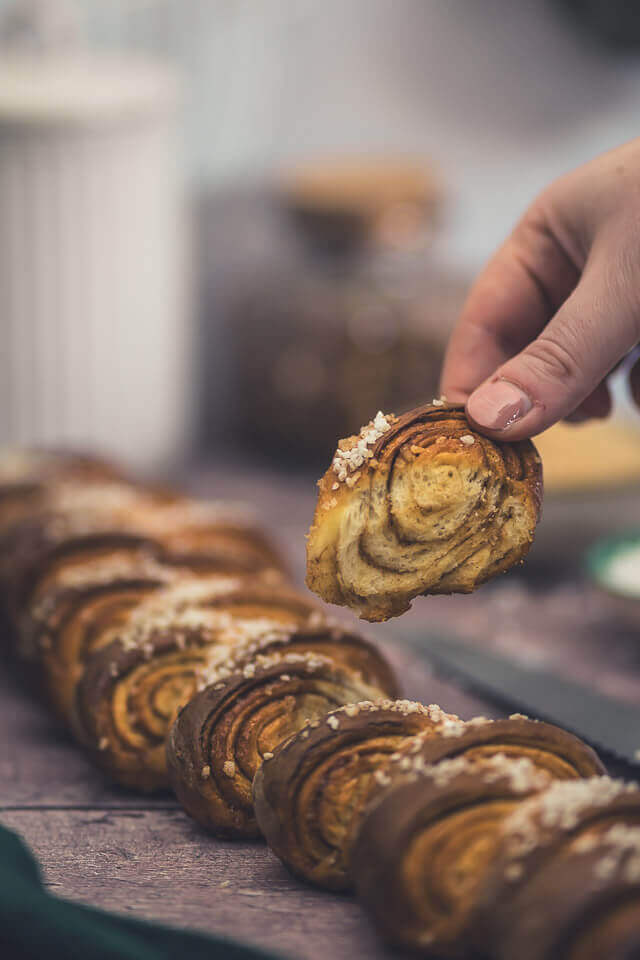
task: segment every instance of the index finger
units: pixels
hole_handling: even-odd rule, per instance
[[[441,382],[442,393],[451,401],[462,402],[503,363],[518,353],[538,335],[577,284],[580,272],[551,227],[543,210],[534,205],[525,215],[505,242],[488,263],[472,287],[446,351]]]

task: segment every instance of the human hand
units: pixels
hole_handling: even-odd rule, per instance
[[[578,420],[608,415],[611,403],[606,377],[640,340],[640,138],[591,161],[554,182],[538,196],[474,284],[448,346],[442,377],[442,392],[449,400],[467,403],[467,416],[479,429],[493,437],[511,441],[535,435],[562,418]],[[640,361],[630,371],[632,393],[640,405]]]

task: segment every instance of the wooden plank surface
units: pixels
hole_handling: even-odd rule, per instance
[[[280,954],[312,960],[330,956],[339,960],[356,957],[384,958],[394,956],[380,945],[363,915],[351,898],[321,893],[294,881],[263,844],[248,845],[211,841],[179,811],[42,811],[36,809],[2,813],[3,822],[26,837],[43,865],[48,884],[56,894],[94,904],[123,913],[226,935],[265,947]]]

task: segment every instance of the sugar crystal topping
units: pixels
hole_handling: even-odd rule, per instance
[[[528,801],[506,818],[502,828],[507,840],[508,855],[514,858],[525,856],[537,847],[549,841],[556,830],[570,831],[576,828],[586,813],[594,808],[606,807],[619,796],[639,791],[637,784],[616,780],[606,776],[584,779],[554,782],[540,794]]]
[[[233,619],[225,630],[220,642],[232,643],[233,651],[233,658],[236,663],[245,662],[253,658],[266,648],[279,644],[284,645],[289,643],[298,630],[298,626],[294,621],[286,622],[264,617],[263,618]],[[314,630],[322,626],[326,626],[326,622],[320,611],[313,611],[306,619],[303,628]],[[217,645],[211,652],[211,668],[217,672],[221,661]]]
[[[52,499],[52,508],[56,511],[75,514],[90,513],[118,513],[138,508],[149,503],[149,497],[134,487],[120,483],[91,484],[91,485],[70,482],[59,486],[55,489]]]
[[[54,589],[77,588],[106,585],[119,580],[142,578],[168,580],[172,577],[172,570],[157,563],[148,553],[141,551],[129,558],[101,556],[92,561],[84,561],[81,565],[64,568],[57,572],[53,585]],[[53,592],[48,592],[31,610],[31,615],[37,618],[46,617],[57,601]]]
[[[119,639],[125,649],[132,649],[144,644],[158,631],[172,629],[195,630],[204,629],[223,629],[231,625],[232,619],[228,613],[199,605],[220,596],[231,593],[239,586],[240,582],[237,578],[226,577],[194,578],[180,580],[155,593],[131,612],[124,626],[115,631],[114,639]]]
[[[344,712],[348,717],[354,717],[361,713],[384,711],[389,711],[407,716],[414,714],[420,714],[427,717],[435,724],[458,720],[455,716],[446,713],[436,704],[425,705],[421,703],[404,699],[393,700],[385,698],[373,701],[363,701],[345,705],[337,709],[334,713]]]
[[[427,766],[417,772],[433,780],[437,786],[445,786],[461,774],[471,773],[487,784],[492,784],[502,780],[506,781],[510,789],[517,793],[525,793],[530,791],[543,789],[550,781],[550,775],[536,766],[531,760],[525,757],[512,758],[502,753],[487,757],[478,757],[462,755]],[[423,758],[413,758],[418,761]],[[405,756],[404,760],[411,760]]]
[[[267,655],[258,655],[251,661],[243,665],[240,657],[237,661],[234,657],[234,651],[216,666],[209,671],[204,671],[200,674],[198,682],[198,690],[212,685],[214,689],[222,689],[229,678],[239,673],[246,679],[253,678],[258,671],[266,671],[276,667],[283,669],[290,667],[301,666],[305,669],[313,672],[325,668],[335,668],[335,663],[331,658],[311,651],[305,652],[287,652],[286,644],[282,649]],[[284,672],[279,678],[285,683],[290,682],[292,678]]]
[[[228,615],[228,622],[222,627],[216,642],[208,652],[206,664],[199,670],[197,684],[200,689],[227,678],[241,670],[246,679],[254,675],[258,660],[265,661],[265,657],[259,654],[260,649],[274,644],[281,644],[285,647],[296,627],[294,623],[288,624],[268,618],[236,619]]]
[[[602,856],[594,863],[593,871],[596,877],[603,882],[608,881],[620,869],[624,879],[631,883],[640,883],[640,826],[632,826],[622,823],[615,823],[595,840],[595,849],[602,850]],[[585,848],[583,843],[583,852],[588,852]]]
[[[373,455],[372,447],[391,427],[394,418],[390,415],[385,416],[380,410],[373,420],[361,428],[360,433],[355,437],[342,441],[333,458],[332,466],[340,481],[354,480],[350,476],[360,469]]]

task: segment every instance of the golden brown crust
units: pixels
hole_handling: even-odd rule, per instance
[[[531,544],[541,508],[542,474],[540,459],[531,441],[508,444],[497,443],[476,432],[468,423],[462,406],[435,401],[399,417],[379,415],[357,435],[341,442],[332,464],[320,482],[318,503],[308,539],[306,584],[328,602],[350,606],[364,619],[383,620],[406,611],[414,597],[428,593],[468,592],[523,559]]]
[[[358,674],[334,663],[330,658],[313,653],[287,653],[286,648],[271,655],[250,661],[236,673],[207,687],[181,711],[172,729],[167,748],[169,769],[172,785],[180,801],[189,814],[208,830],[217,836],[253,838],[260,835],[252,801],[252,782],[263,760],[268,760],[279,745],[306,724],[319,725],[325,713],[345,703],[380,696],[382,691],[365,683]]]
[[[370,703],[351,704],[330,713],[313,729],[306,728],[280,747],[271,759],[260,768],[254,780],[253,795],[259,825],[271,848],[293,873],[319,886],[336,890],[350,889],[349,854],[351,838],[357,820],[366,803],[385,781],[382,770],[388,759],[408,738],[421,731],[426,736],[437,735],[438,725],[445,719],[455,719],[434,705],[427,707],[413,702],[384,700]]]
[[[98,458],[78,454],[42,450],[0,449],[0,542],[4,535],[18,524],[25,522],[41,513],[55,490],[59,490],[70,484],[87,487],[125,481],[125,475],[118,467]],[[0,596],[0,617],[3,622],[4,643],[8,646],[15,637],[16,628],[5,591],[5,596]],[[0,546],[0,588],[2,584],[3,555],[8,552]]]
[[[516,716],[491,722],[485,718],[442,723],[435,736],[420,734],[403,744],[384,770],[388,787],[363,814],[350,860],[358,892],[384,936],[396,945],[420,949],[431,947],[438,956],[468,957],[470,948],[479,946],[470,917],[474,916],[501,845],[505,823],[523,807],[523,798],[535,794],[532,805],[551,791],[549,783],[580,792],[589,777],[605,772],[596,754],[576,737],[552,725]]]
[[[45,599],[45,594],[67,576],[69,568],[79,568],[98,559],[129,552],[133,564],[141,560],[166,566],[200,568],[203,572],[252,573],[271,568],[282,570],[282,565],[263,533],[244,517],[218,504],[201,503],[158,491],[147,491],[125,484],[96,485],[89,487],[67,485],[56,491],[46,508],[6,530],[0,539],[0,583],[6,596],[10,599],[9,612],[18,632],[29,635],[33,625],[28,622],[32,605]]]
[[[640,795],[636,785],[601,777],[585,781],[556,784],[515,811],[503,824],[501,843],[475,911],[469,915],[465,942],[481,940],[490,954],[500,960],[602,960],[629,960],[640,951]]]
[[[387,773],[392,778],[398,774],[419,773],[431,765],[461,757],[476,760],[486,759],[498,754],[511,758],[525,758],[555,779],[561,780],[585,778],[603,774],[605,769],[597,754],[579,738],[554,725],[529,719],[518,714],[507,719],[491,720],[482,717],[444,724],[437,738],[417,736],[412,743],[408,743],[404,752],[390,763]]]
[[[123,617],[119,608],[114,622],[108,619],[90,633],[84,646],[77,647],[77,634],[58,646],[58,661],[66,654],[69,676],[65,685],[67,720],[79,740],[91,748],[98,763],[119,783],[145,791],[168,786],[164,743],[179,708],[186,704],[202,685],[205,672],[225,663],[238,647],[244,649],[247,641],[269,640],[276,636],[284,646],[300,627],[319,616],[314,605],[283,583],[262,582],[257,578],[190,577],[157,590],[146,599],[131,606]]]
[[[485,760],[445,761],[417,775],[398,781],[376,798],[362,820],[352,853],[352,867],[357,895],[383,937],[393,945],[450,957],[468,958],[470,945],[461,937],[499,846],[503,821],[527,797],[547,787],[551,777],[537,768],[527,759],[511,759],[499,754]]]

